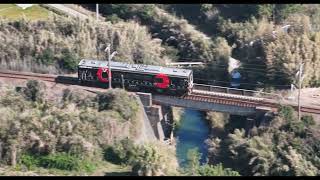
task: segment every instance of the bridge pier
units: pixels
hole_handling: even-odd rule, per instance
[[[247,117],[246,122],[245,128],[246,132],[246,136],[247,136],[252,133],[251,132],[252,128],[257,127],[263,126],[267,126],[269,125],[271,121],[274,116],[274,112],[270,111],[257,111],[255,114]]]
[[[163,142],[171,143],[173,138],[173,134],[172,131],[173,127],[172,110],[170,106],[160,105],[156,105],[152,104],[152,94],[148,93],[144,93],[138,92],[136,93],[140,98],[142,103],[143,103],[145,111],[147,115],[155,135],[156,135],[157,139]]]

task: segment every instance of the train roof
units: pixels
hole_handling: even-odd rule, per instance
[[[168,75],[177,76],[183,76],[188,77],[192,72],[192,70],[187,69],[173,68],[158,66],[153,65],[137,64],[130,64],[128,63],[111,61],[111,70],[113,69],[126,71],[141,72],[153,74],[163,73]],[[107,61],[103,61],[88,59],[82,59],[79,63],[78,67],[85,68],[91,68],[108,67],[108,63]]]

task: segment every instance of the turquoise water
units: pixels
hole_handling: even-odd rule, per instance
[[[201,164],[206,162],[207,152],[207,147],[204,141],[208,138],[209,134],[209,127],[207,121],[206,121],[204,116],[201,112],[194,110],[189,109],[185,109],[185,111],[182,117],[180,125],[176,133],[177,144],[176,149],[177,156],[180,166],[184,166],[186,165],[187,153],[189,149],[198,148],[198,151],[202,154],[200,162]]]

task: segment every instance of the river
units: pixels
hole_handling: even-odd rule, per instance
[[[177,141],[176,150],[177,156],[179,163],[180,166],[183,167],[186,165],[187,153],[189,149],[198,148],[198,151],[202,154],[200,162],[201,164],[206,162],[207,154],[207,147],[204,141],[209,137],[209,127],[208,123],[205,119],[204,114],[199,111],[189,109],[185,109],[180,121],[180,125],[178,129],[177,128],[176,137]]]

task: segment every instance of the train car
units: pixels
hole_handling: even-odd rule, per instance
[[[187,93],[191,92],[193,85],[193,75],[192,70],[166,67],[150,65],[138,64],[130,64],[121,62],[117,62],[111,61],[111,72],[112,86],[121,88],[124,86],[127,90],[145,92],[158,93],[174,95],[183,95]],[[106,61],[101,61],[88,59],[84,59],[79,62],[78,68],[78,77],[79,81],[83,83],[88,82],[98,83],[108,85],[108,75],[109,77],[108,62]]]

